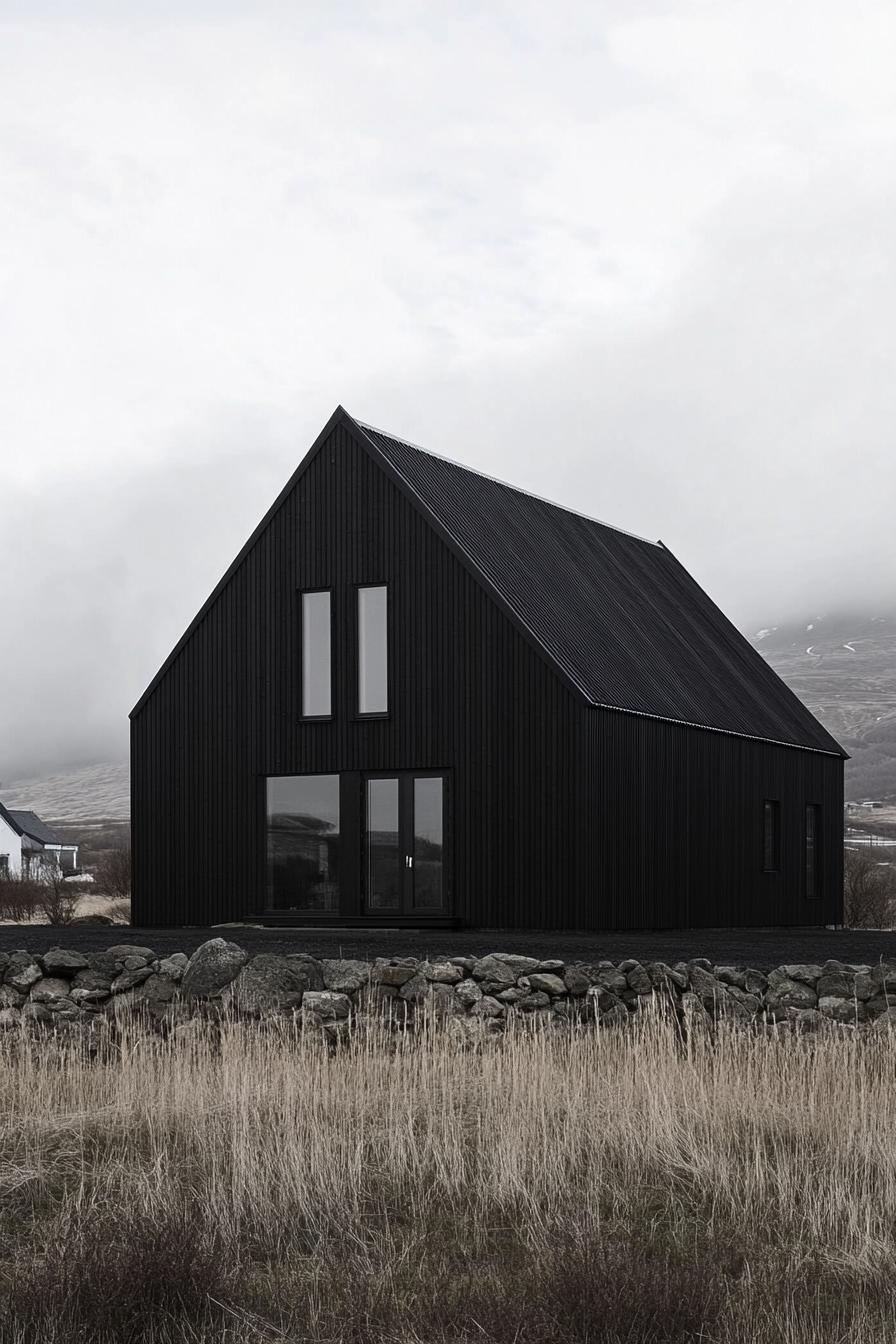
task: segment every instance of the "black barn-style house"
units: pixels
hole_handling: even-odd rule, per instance
[[[138,924],[198,924],[254,919],[293,923],[586,929],[827,924],[841,921],[843,750],[710,600],[668,549],[511,487],[360,423],[340,407],[132,712],[133,910]]]

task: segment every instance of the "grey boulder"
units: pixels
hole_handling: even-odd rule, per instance
[[[431,982],[451,985],[459,983],[463,976],[462,968],[449,962],[441,961],[437,962],[425,962],[421,964],[420,972]]]
[[[533,992],[543,992],[553,996],[563,996],[566,992],[566,987],[563,980],[557,974],[536,972],[526,977],[529,990]]]
[[[70,981],[57,977],[45,977],[32,986],[30,994],[30,1001],[34,1003],[50,1004],[68,997],[71,987]]]
[[[225,991],[224,997],[240,1011],[253,1015],[298,1007],[309,984],[309,975],[303,973],[302,963],[295,964],[281,956],[263,953],[252,958]]]
[[[852,1024],[860,1021],[864,1021],[867,1015],[864,1002],[835,996],[819,997],[818,1010],[827,1018],[843,1023]]]
[[[465,1008],[470,1008],[483,996],[482,991],[479,985],[475,980],[469,979],[465,979],[456,986],[455,995],[458,1002]]]
[[[150,1008],[169,1003],[175,997],[177,990],[176,984],[167,977],[153,972],[134,991],[134,1000],[138,1003],[146,1003]]]
[[[769,976],[770,982],[775,975],[781,973],[787,978],[804,982],[814,986],[823,973],[821,966],[813,964],[792,964],[781,967],[779,972],[774,972]]]
[[[151,969],[147,966],[123,970],[111,984],[111,991],[116,994],[124,993],[147,980],[152,973]]]
[[[103,990],[110,991],[114,977],[100,971],[89,969],[77,972],[73,979],[72,983],[75,988],[94,990]]]
[[[374,982],[399,988],[413,978],[416,973],[415,967],[401,964],[396,965],[380,962],[375,964],[371,973],[371,977]]]
[[[183,953],[176,953],[159,961],[158,966],[158,972],[176,983],[181,981],[189,963],[189,957]]]
[[[88,960],[84,955],[76,951],[57,947],[50,950],[41,957],[45,971],[48,975],[73,974],[88,967]]]
[[[155,954],[152,949],[138,945],[120,944],[111,947],[105,950],[105,955],[123,963],[128,957],[140,957],[148,961],[155,960]]]
[[[474,964],[472,971],[474,978],[499,983],[506,987],[515,983],[518,978],[536,970],[540,964],[539,959],[503,953],[494,953],[478,959]]]
[[[315,1024],[345,1020],[350,1016],[351,1002],[347,995],[331,991],[323,991],[309,991],[304,994],[302,1004],[302,1018],[305,1023]]]
[[[626,976],[628,986],[634,993],[645,995],[651,993],[653,986],[648,972],[640,963],[636,963],[627,969]]]
[[[334,992],[349,993],[359,990],[370,980],[370,966],[368,962],[354,959],[325,959],[320,962],[322,981],[320,986],[308,984],[306,988],[325,988]]]
[[[567,994],[574,996],[581,996],[586,995],[590,985],[589,976],[579,967],[572,966],[567,968],[563,976],[564,989]]]
[[[766,1005],[769,1010],[788,1008],[815,1008],[817,1001],[816,991],[802,980],[780,976],[773,972],[769,979],[769,986],[766,998]]]
[[[430,982],[420,973],[414,975],[399,988],[399,996],[406,1001],[418,1001],[424,999],[430,991]]]
[[[691,990],[706,1002],[721,997],[724,992],[715,976],[694,961],[689,968]]]
[[[37,961],[28,953],[24,951],[15,951],[10,955],[4,978],[6,984],[23,993],[27,993],[31,986],[42,978],[43,972]]]
[[[183,977],[182,988],[184,995],[188,998],[198,999],[215,997],[231,983],[249,960],[249,954],[237,945],[222,938],[214,938],[202,944],[191,956]]]

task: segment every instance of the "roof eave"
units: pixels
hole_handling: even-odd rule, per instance
[[[837,759],[849,760],[850,756],[837,743],[838,750],[834,751],[815,745],[800,743],[737,731],[683,719],[623,707],[596,701],[589,700],[589,705],[592,709],[617,713],[740,739],[828,756]]]

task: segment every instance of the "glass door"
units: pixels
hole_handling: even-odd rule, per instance
[[[368,778],[366,784],[365,857],[365,903],[370,914],[401,910],[403,901],[403,874],[405,860],[400,821],[401,780],[397,777]]]
[[[412,843],[408,868],[411,880],[410,903],[414,910],[438,911],[444,907],[444,779],[442,775],[418,776],[409,781],[413,786],[411,802],[413,810],[412,829]]]
[[[444,773],[403,773],[387,776],[369,776],[365,782],[364,819],[364,908],[370,914],[427,912],[436,914],[446,906],[445,835],[446,831],[446,791]]]

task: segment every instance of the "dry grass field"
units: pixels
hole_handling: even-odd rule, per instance
[[[517,1032],[470,1047],[437,1026],[408,1037],[373,1030],[332,1051],[288,1024],[203,1026],[163,1039],[132,1029],[91,1058],[78,1047],[5,1033],[0,1043],[0,1334],[1,1344],[143,1342],[398,1344],[695,1341],[875,1344],[896,1334],[896,1037],[835,1031],[815,1038],[728,1031],[684,1046],[670,1025],[649,1019],[614,1032]]]

